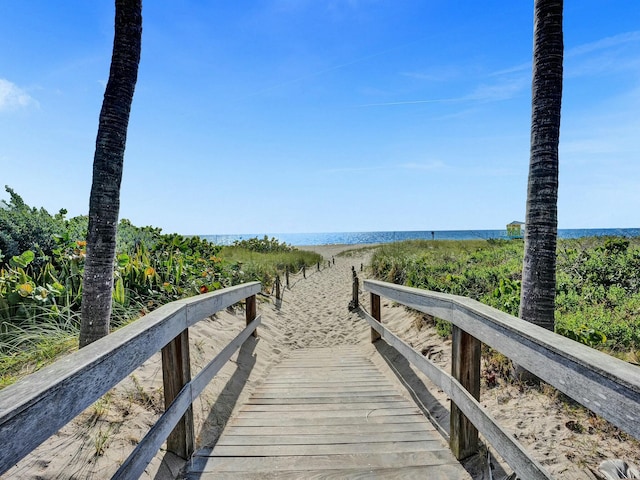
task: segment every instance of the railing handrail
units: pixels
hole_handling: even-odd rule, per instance
[[[524,368],[636,438],[640,438],[640,368],[476,301],[465,297],[435,292],[373,280],[364,280],[363,288],[374,296],[384,297],[417,310],[450,322],[457,328],[502,353]],[[440,373],[434,373],[435,383],[444,381]]]
[[[261,289],[260,282],[252,282],[166,304],[127,326],[91,344],[24,378],[0,391],[0,444],[4,446],[0,451],[0,474],[12,467],[21,459],[92,404],[154,354],[164,347],[194,324],[244,299],[253,298]],[[247,325],[254,319],[247,316]]]

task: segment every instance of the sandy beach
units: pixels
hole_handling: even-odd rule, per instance
[[[257,339],[250,338],[194,404],[198,448],[213,445],[233,413],[269,373],[269,369],[295,349],[347,345],[364,353],[388,375],[396,377],[391,368],[400,371],[405,379],[407,398],[417,398],[420,407],[445,433],[448,429],[449,402],[444,394],[398,356],[397,352],[382,342],[372,345],[369,340],[369,327],[357,312],[349,312],[348,305],[351,298],[352,267],[365,279],[367,271],[360,273],[361,265],[367,265],[371,251],[358,246],[327,246],[299,247],[321,253],[325,259],[321,271],[308,268],[306,280],[301,273],[290,276],[290,289],[284,288],[282,300],[277,302],[274,295],[259,295],[258,312],[263,316]],[[1,478],[23,479],[108,479],[148,430],[163,409],[160,357],[158,353],[94,405],[42,445]],[[558,479],[580,479],[598,478],[595,473],[599,463],[608,458],[622,458],[637,464],[640,457],[639,444],[577,406],[563,401],[560,394],[549,388],[531,388],[498,379],[490,385],[483,382],[481,402],[507,430]],[[431,327],[412,311],[382,300],[382,322],[409,344],[445,369],[450,367],[450,342],[439,337]],[[244,327],[244,312],[237,309],[221,312],[211,319],[204,320],[190,330],[192,369],[194,375]],[[474,479],[502,478],[511,471],[491,449],[482,448],[479,454],[464,462]],[[142,478],[163,480],[177,477],[184,462],[161,449],[151,463]],[[368,295],[361,293],[360,302],[368,309]],[[483,375],[491,374],[491,366],[483,365]],[[337,256],[345,250],[354,250],[352,255]],[[489,476],[489,462],[495,467]]]

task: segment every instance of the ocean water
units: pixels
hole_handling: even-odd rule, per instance
[[[508,239],[506,230],[481,230],[419,231],[394,231],[360,232],[306,233],[264,233],[235,235],[231,234],[217,235],[198,235],[218,245],[229,245],[235,241],[257,237],[262,238],[266,236],[294,246],[313,245],[388,243],[398,241],[418,239],[453,240],[488,239]],[[610,228],[606,229],[558,229],[559,238],[578,238],[590,236],[616,236],[633,237],[640,236],[640,228]]]

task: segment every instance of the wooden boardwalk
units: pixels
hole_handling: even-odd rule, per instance
[[[398,385],[382,374],[372,362],[354,348],[340,347],[336,348],[298,350],[271,370],[268,378],[253,394],[250,399],[229,422],[214,448],[199,451],[193,456],[186,479],[204,479],[334,478],[471,479],[468,474],[455,459],[445,441],[414,404],[402,395]]]

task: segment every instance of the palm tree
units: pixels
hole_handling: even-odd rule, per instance
[[[532,95],[531,148],[526,210],[525,251],[523,265],[521,299],[519,317],[550,330],[554,329],[555,294],[556,286],[555,272],[556,266],[558,174],[558,150],[560,126],[563,71],[563,0],[534,0],[534,39]]]
[[[108,334],[111,311],[116,234],[119,211],[119,197],[128,124],[140,59],[142,24],[142,0],[115,0],[115,33],[110,72],[100,113],[93,167],[93,175],[89,209],[89,220],[82,300],[82,315],[80,335],[80,348]]]

